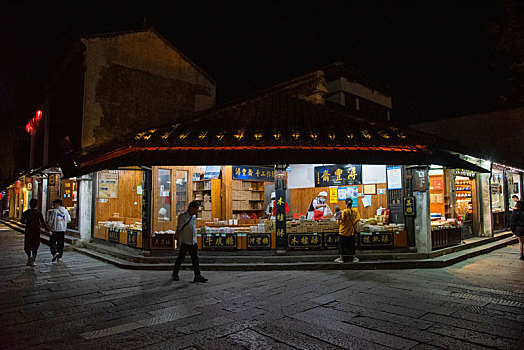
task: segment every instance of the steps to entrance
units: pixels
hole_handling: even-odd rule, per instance
[[[407,255],[402,259],[388,260],[367,260],[368,256],[364,254],[357,254],[361,262],[342,264],[333,262],[336,254],[322,255],[272,256],[231,256],[227,257],[200,255],[200,265],[202,270],[238,270],[251,271],[274,270],[359,270],[392,269],[439,268],[449,266],[464,260],[502,248],[517,241],[515,237],[498,236],[496,240],[483,241],[482,245],[477,244],[458,251],[450,251],[433,258],[420,259],[416,258],[417,254],[412,254],[411,260]],[[86,248],[74,248],[76,250],[87,255],[107,262],[123,268],[142,270],[172,270],[176,253],[172,257],[156,258],[156,262],[139,262],[129,261],[122,258],[106,254]],[[189,258],[187,258],[181,268],[190,268],[191,266]]]
[[[428,254],[413,253],[357,252],[360,262],[341,264],[333,261],[337,256],[337,250],[321,251],[291,251],[284,255],[276,255],[272,252],[266,251],[261,252],[249,251],[240,253],[234,252],[221,252],[203,251],[199,252],[200,267],[204,270],[245,270],[249,271],[276,270],[349,270],[436,268],[445,267],[476,256],[481,255],[517,242],[517,238],[508,232],[493,237],[474,240],[455,246],[437,250]],[[176,250],[165,256],[141,256],[137,250],[126,247],[120,247],[99,243],[86,243],[71,235],[66,235],[66,240],[70,249],[117,266],[121,268],[140,270],[171,270],[177,255]],[[0,219],[5,224],[15,230],[23,232],[24,226],[18,222]],[[190,259],[188,256],[181,267],[187,269],[191,268]],[[49,244],[49,236],[41,234],[42,243]]]

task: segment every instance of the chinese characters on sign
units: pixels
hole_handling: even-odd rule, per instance
[[[120,235],[120,231],[116,229],[109,229],[108,232],[108,241],[114,243],[120,243],[119,241]]]
[[[322,244],[321,235],[317,234],[298,234],[288,233],[288,248],[302,248],[306,247],[315,248],[320,248]]]
[[[413,197],[404,197],[404,215],[407,216],[415,216],[415,198]]]
[[[472,178],[476,176],[476,174],[475,172],[463,169],[455,169],[454,173],[457,175],[463,176],[470,177]]]
[[[382,246],[393,245],[393,233],[385,232],[379,232],[377,233],[370,234],[362,233],[360,235],[360,243],[362,247],[375,246]]]
[[[338,233],[325,233],[324,235],[325,241],[324,245],[327,247],[338,247],[338,243],[339,235]]]
[[[344,185],[357,185],[362,184],[362,164],[346,164],[344,165],[335,165],[314,167],[315,187],[341,186]]]
[[[212,249],[232,249],[230,248],[237,249],[237,234],[218,234],[220,235],[203,234],[202,236],[203,248]]]
[[[242,166],[233,166],[233,172],[232,177],[233,179],[246,180],[261,181],[272,182],[274,181],[275,173],[273,168],[267,167]]]
[[[249,234],[248,232],[247,237],[247,248],[250,249],[260,249],[265,248],[270,249],[271,247],[271,234],[267,233],[263,233]]]
[[[133,247],[137,247],[137,230],[127,230],[127,245]]]
[[[174,247],[174,235],[172,234],[153,234],[152,237],[152,248],[158,248],[173,249]]]

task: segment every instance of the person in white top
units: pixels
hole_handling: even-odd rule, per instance
[[[198,212],[199,206],[199,202],[193,201],[189,203],[187,211],[182,212],[177,219],[177,228],[175,238],[177,241],[177,246],[180,251],[173,269],[172,278],[175,282],[179,280],[178,274],[182,263],[185,259],[186,253],[190,253],[194,274],[195,276],[193,282],[207,282],[208,280],[201,275],[199,265],[196,228],[196,215]]]
[[[67,223],[71,222],[71,218],[67,210],[62,205],[62,200],[56,198],[53,202],[53,208],[48,211],[47,216],[47,223],[51,231],[50,248],[52,256],[53,256],[52,261],[53,262],[62,258],[63,254],[64,244],[64,240],[65,232],[67,228]]]
[[[317,221],[323,218],[325,218],[333,214],[330,208],[326,203],[327,193],[326,191],[321,191],[316,198],[314,198],[310,204],[307,214],[307,220],[313,220]]]

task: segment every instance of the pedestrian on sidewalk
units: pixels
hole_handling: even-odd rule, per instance
[[[355,257],[355,239],[359,224],[360,216],[357,208],[353,208],[353,200],[350,198],[346,198],[345,202],[347,207],[343,210],[339,220],[337,220],[339,227],[339,232],[338,241],[340,256],[339,258],[335,259],[335,262],[341,263],[352,262],[356,263],[360,260]]]
[[[25,224],[24,239],[24,250],[27,254],[28,258],[26,265],[31,267],[35,266],[35,262],[37,254],[38,249],[40,244],[40,229],[41,227],[45,228],[49,233],[50,231],[47,225],[41,212],[36,209],[38,205],[38,199],[31,199],[29,202],[30,209],[29,209],[22,213],[21,222]]]
[[[172,278],[175,282],[179,280],[178,274],[182,263],[185,259],[186,253],[190,253],[194,274],[194,278],[193,282],[207,282],[208,280],[201,275],[199,264],[197,244],[196,225],[196,217],[199,207],[199,202],[193,201],[189,203],[188,209],[180,214],[177,219],[177,228],[175,236],[177,243],[177,249],[180,250],[173,269]]]
[[[53,262],[62,258],[63,254],[64,244],[64,240],[65,232],[67,227],[67,223],[71,222],[71,218],[68,212],[62,205],[62,200],[56,198],[53,202],[53,208],[48,211],[47,218],[47,222],[52,232],[50,243],[50,248],[52,256],[53,256],[52,261]]]
[[[519,200],[516,204],[510,222],[511,227],[511,231],[517,236],[519,243],[520,256],[520,260],[524,260],[524,254],[523,250],[524,240],[524,201]]]

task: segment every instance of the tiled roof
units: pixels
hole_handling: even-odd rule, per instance
[[[198,113],[190,121],[162,128],[152,129],[132,135],[109,148],[94,150],[78,160],[81,169],[89,170],[134,165],[265,164],[315,163],[421,164],[441,164],[458,167],[467,167],[467,163],[439,149],[434,138],[412,131],[404,130],[387,123],[376,123],[354,117],[345,112],[296,96],[289,90],[280,90],[242,100],[224,107]]]

